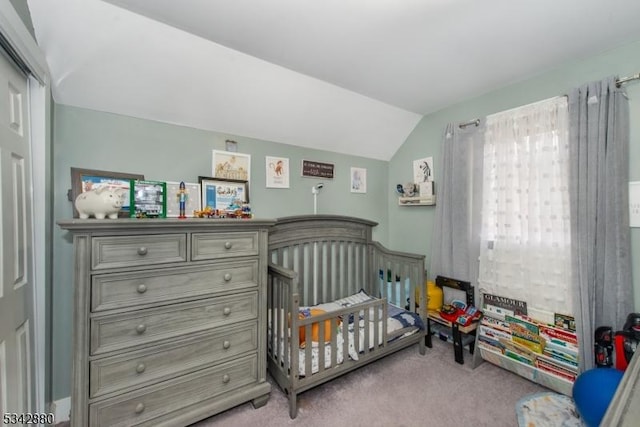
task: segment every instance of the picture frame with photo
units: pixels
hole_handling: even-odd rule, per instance
[[[367,193],[367,169],[358,167],[351,167],[350,176],[350,189],[352,193]]]
[[[198,178],[201,189],[201,206],[203,210],[207,208],[222,210],[228,210],[232,205],[249,203],[249,193],[248,182],[244,180],[221,179],[214,177],[207,177],[201,176]]]
[[[166,214],[167,196],[166,183],[162,181],[136,180],[132,180],[130,192],[130,217],[135,218],[165,218]]]
[[[118,172],[70,167],[72,187],[70,191],[69,198],[73,206],[73,218],[79,218],[79,214],[75,206],[75,200],[81,193],[92,190],[105,187],[116,190],[122,190],[123,205],[121,209],[118,213],[118,218],[128,218],[130,215],[130,186],[131,180],[144,180],[144,175],[140,174]]]
[[[251,158],[249,154],[217,150],[212,150],[212,177],[220,179],[243,181],[250,182]]]
[[[290,175],[289,162],[289,158],[270,156],[265,156],[266,180],[266,188],[290,188],[289,179]]]
[[[194,217],[194,211],[201,211],[201,196],[202,198],[201,188],[199,183],[191,183],[185,182],[186,197],[185,204],[185,215],[188,217]],[[180,217],[180,196],[179,192],[180,188],[180,182],[171,181],[167,181],[167,218]]]

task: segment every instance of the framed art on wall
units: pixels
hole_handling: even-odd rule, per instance
[[[433,181],[433,157],[424,157],[426,158],[418,159],[413,161],[413,170],[414,182],[418,184],[424,182]]]
[[[350,188],[352,193],[367,193],[367,172],[366,168],[351,167],[351,183]]]
[[[84,192],[105,187],[116,190],[122,190],[123,205],[118,214],[119,217],[130,217],[130,180],[144,180],[143,174],[136,174],[77,168],[71,167],[71,180],[72,186],[69,197],[70,201],[75,202],[78,195]],[[73,210],[73,217],[78,219],[79,215],[74,205]]]
[[[185,201],[185,215],[188,217],[192,217],[194,212],[201,209],[201,188],[199,183],[185,183],[186,200]],[[180,182],[167,181],[167,217],[179,217],[180,213]]]
[[[289,158],[267,156],[265,157],[266,167],[266,188],[289,188]]]
[[[327,163],[315,161],[306,160],[302,159],[301,175],[304,177],[323,178],[334,179],[334,173],[335,165],[331,163]]]
[[[217,150],[213,150],[212,155],[212,172],[214,178],[233,180],[250,181],[250,164],[251,156],[247,154]]]
[[[201,189],[202,201],[202,209],[207,208],[225,210],[233,206],[240,205],[244,203],[249,203],[249,193],[247,181],[241,180],[229,180],[200,176],[199,181]]]

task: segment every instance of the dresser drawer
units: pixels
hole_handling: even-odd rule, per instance
[[[173,411],[179,410],[222,395],[229,396],[237,389],[257,382],[258,376],[258,368],[257,355],[254,355],[195,372],[174,380],[170,380],[141,390],[121,395],[116,398],[94,403],[89,405],[89,425],[94,426],[111,426],[115,427],[144,426],[155,426],[163,416]]]
[[[207,330],[214,327],[233,324],[243,321],[257,319],[258,309],[258,291],[179,304],[115,315],[93,316],[90,319],[91,345],[90,352],[93,355],[120,349],[129,348],[191,333]]]
[[[259,245],[258,232],[233,232],[231,233],[193,233],[191,242],[192,260],[196,261],[241,256],[246,256],[257,255],[259,251]]]
[[[186,249],[186,234],[168,234],[164,235],[143,235],[103,237],[96,237],[92,239],[92,269],[96,270],[113,268],[159,264],[178,262],[186,262],[187,258]]]
[[[91,308],[93,312],[175,300],[180,298],[201,297],[225,291],[235,291],[257,287],[258,279],[258,259],[249,260],[233,261],[204,266],[184,267],[123,273],[113,273],[92,276]]]
[[[217,329],[218,333],[200,336],[196,339],[185,340],[155,347],[151,350],[143,350],[129,353],[125,355],[111,357],[90,362],[90,397],[94,397],[140,385],[147,385],[161,380],[168,379],[205,367],[225,361],[248,352],[255,352],[257,348],[257,323],[249,321],[240,327],[226,327],[222,329]]]

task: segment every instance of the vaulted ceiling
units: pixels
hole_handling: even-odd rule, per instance
[[[587,57],[640,39],[640,1],[636,0],[325,0],[319,1],[293,0],[28,0],[36,37],[47,58],[52,77],[54,99],[58,103],[284,143],[386,160],[390,159],[423,115],[533,76],[572,60]]]

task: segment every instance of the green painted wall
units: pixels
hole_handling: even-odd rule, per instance
[[[551,97],[566,94],[570,89],[590,81],[599,80],[609,75],[628,76],[640,72],[640,41],[621,48],[603,53],[597,56],[574,62],[527,80],[452,106],[424,117],[391,160],[389,166],[390,185],[409,181],[412,174],[412,160],[428,156],[434,156],[434,176],[437,196],[437,184],[442,173],[441,159],[443,136],[446,125],[451,122],[458,123]],[[389,246],[395,249],[426,254],[428,267],[431,259],[430,243],[434,219],[435,207],[399,207],[394,193],[389,193]],[[626,84],[630,102],[631,126],[630,159],[630,181],[640,181],[640,80]],[[631,231],[632,245],[632,259],[636,310],[640,310],[640,229],[634,227]],[[473,78],[473,70],[469,71],[468,78]]]
[[[379,222],[374,232],[374,238],[384,243],[387,239],[387,209],[383,207],[388,196],[387,162],[218,133],[55,104],[54,109],[54,220],[72,217],[72,206],[65,196],[70,185],[70,167],[134,173],[139,173],[152,180],[196,182],[199,175],[211,177],[212,149],[224,150],[226,138],[238,141],[238,152],[251,154],[251,173],[250,200],[255,217],[266,218],[313,213],[312,186],[320,182],[325,184],[318,197],[318,214],[340,214],[367,218]],[[72,306],[73,294],[72,246],[69,234],[55,227],[53,243],[54,263],[52,338],[52,366],[53,400],[63,398],[70,395]],[[266,189],[265,155],[288,157],[290,161],[290,189]],[[301,159],[335,163],[335,179],[301,178]],[[350,193],[350,166],[367,168],[367,194]]]

